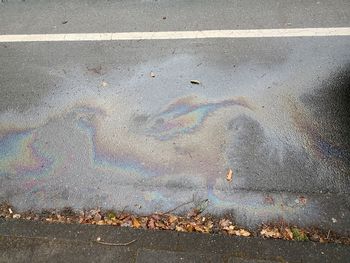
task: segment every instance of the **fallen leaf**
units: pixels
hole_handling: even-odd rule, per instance
[[[206,224],[206,225],[210,231],[212,229],[214,225],[213,221],[209,220],[208,220]]]
[[[99,220],[101,221],[97,221],[96,224],[99,225],[105,225],[106,224],[104,220]]]
[[[226,180],[230,182],[232,181],[233,173],[234,172],[230,169],[229,169],[226,175]]]
[[[132,220],[132,224],[134,228],[140,228],[141,227],[141,223],[139,222],[137,218],[133,218]]]
[[[153,229],[155,228],[155,220],[152,218],[150,218],[147,224],[148,228]]]
[[[196,217],[199,213],[200,215],[200,211],[197,209],[195,208],[191,210],[187,215],[189,218],[194,217]]]
[[[262,229],[260,233],[263,237],[266,237],[271,238],[269,237],[276,238],[280,238],[282,237],[278,229],[279,228],[271,228],[267,227],[267,228]]]
[[[199,85],[200,83],[200,81],[198,80],[190,80],[190,83],[193,84]]]
[[[157,221],[155,224],[157,228],[158,227],[160,229],[167,229],[166,225],[161,221]]]
[[[235,229],[234,234],[238,236],[242,236],[247,237],[251,235],[252,234],[248,231],[243,229],[238,229],[240,230],[236,230]]]
[[[292,240],[293,240],[293,234],[290,228],[285,228],[284,231],[285,229],[285,234],[284,235],[285,239]]]
[[[230,220],[226,219],[221,219],[219,222],[219,226],[224,229],[225,228],[230,226],[231,224],[232,226],[232,222]]]
[[[170,215],[168,220],[170,224],[171,224],[178,220],[178,218],[176,216],[172,215]]]
[[[175,230],[181,232],[187,232],[187,230],[182,226],[176,226]]]

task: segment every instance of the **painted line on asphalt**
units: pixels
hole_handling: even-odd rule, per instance
[[[0,35],[0,42],[32,42],[83,41],[111,41],[134,40],[167,40],[190,39],[226,38],[270,38],[293,37],[320,37],[343,36],[350,36],[350,27],[335,27],[331,28],[304,28],[282,29],[260,29],[238,30],[215,30],[193,31],[177,31],[155,32],[130,32],[108,33],[79,33],[57,34],[29,34],[7,35]]]

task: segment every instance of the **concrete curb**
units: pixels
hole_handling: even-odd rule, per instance
[[[123,262],[249,262],[345,262],[350,256],[350,250],[347,246],[336,244],[325,244],[310,242],[301,242],[277,240],[266,240],[259,238],[243,238],[211,234],[183,233],[168,231],[137,230],[137,229],[106,226],[85,225],[47,224],[40,222],[17,220],[0,220],[0,262],[108,262],[112,261]],[[115,246],[99,244],[95,241],[99,236],[102,241],[117,244],[123,244],[135,240],[133,244]]]

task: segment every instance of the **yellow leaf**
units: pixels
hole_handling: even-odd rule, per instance
[[[99,225],[105,225],[105,224],[104,220],[99,220],[99,222],[98,220],[96,224]]]
[[[132,219],[132,224],[134,228],[138,228],[142,225],[141,224],[138,220],[139,219],[133,218]]]
[[[230,182],[232,181],[233,173],[234,172],[230,169],[229,169],[226,175],[226,180]]]
[[[179,219],[175,216],[174,215],[170,215],[168,220],[170,224],[171,224]]]

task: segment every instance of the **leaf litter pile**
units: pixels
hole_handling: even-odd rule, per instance
[[[39,221],[50,223],[68,223],[102,225],[108,225],[122,227],[129,227],[141,229],[169,230],[183,232],[214,233],[220,233],[233,236],[268,238],[301,241],[311,241],[325,243],[338,243],[350,245],[350,237],[342,237],[331,231],[325,233],[317,229],[305,229],[298,227],[289,225],[282,221],[272,224],[264,225],[257,231],[252,231],[236,226],[233,222],[226,218],[216,218],[202,215],[202,210],[196,208],[191,210],[186,216],[180,216],[169,213],[171,212],[161,213],[156,213],[145,216],[140,216],[124,212],[116,212],[109,210],[104,211],[99,209],[95,209],[87,211],[76,212],[69,208],[64,208],[60,210],[44,210],[40,213],[29,211],[21,213],[17,213],[13,207],[7,203],[0,203],[0,218]]]

